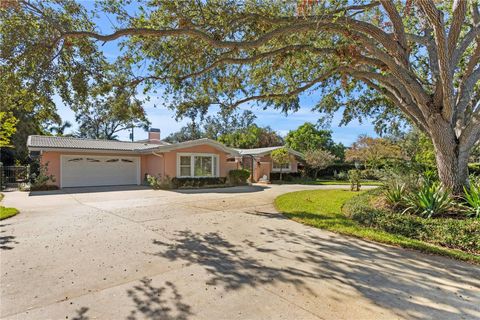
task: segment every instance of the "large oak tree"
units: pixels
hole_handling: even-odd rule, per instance
[[[125,63],[137,66],[147,65],[146,72],[138,72],[132,83],[148,90],[159,88],[168,96],[168,104],[180,114],[194,108],[206,110],[210,104],[218,104],[223,108],[234,108],[243,103],[258,101],[286,112],[294,111],[299,108],[299,94],[310,93],[318,97],[317,109],[331,114],[342,107],[345,122],[365,115],[376,116],[379,129],[403,116],[427,134],[434,144],[439,175],[444,185],[459,193],[468,178],[467,163],[470,151],[480,137],[480,65],[480,17],[477,0],[436,1],[354,0],[250,1],[225,0],[189,1],[139,1],[133,7],[130,1],[105,1],[99,9],[115,17],[116,30],[107,33],[90,24],[74,24],[50,18],[62,3],[74,2],[62,0],[48,7],[45,2],[19,1],[20,6],[30,5],[29,10],[40,19],[50,19],[51,27],[56,30],[48,40],[57,49],[90,39],[101,43],[118,40],[122,42]]]

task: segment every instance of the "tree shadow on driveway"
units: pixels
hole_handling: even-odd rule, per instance
[[[221,285],[227,290],[235,290],[245,286],[255,287],[260,285],[277,282],[289,283],[294,285],[297,289],[310,290],[301,278],[309,275],[305,271],[289,268],[281,269],[264,265],[262,261],[247,255],[242,248],[230,243],[217,233],[213,232],[202,234],[189,231],[179,231],[175,243],[171,244],[156,240],[152,242],[164,248],[160,251],[154,254],[155,255],[166,258],[172,261],[181,259],[188,262],[188,265],[202,265],[211,276],[207,284],[212,285]]]
[[[128,297],[132,300],[135,305],[135,309],[131,311],[124,319],[129,320],[145,319],[152,320],[187,320],[192,314],[191,307],[183,302],[183,298],[173,283],[167,281],[164,286],[157,287],[152,284],[152,280],[148,278],[142,278],[139,283],[126,291]],[[74,320],[89,320],[90,318],[87,314],[90,308],[86,307],[82,307],[75,311],[75,315],[71,318]],[[120,319],[124,317],[118,317],[115,319]],[[66,319],[70,318],[67,315]]]
[[[301,234],[280,228],[262,228],[263,240],[268,239],[267,243],[257,243],[255,238],[245,239],[246,248],[233,244],[215,232],[202,234],[189,231],[178,232],[172,244],[154,240],[154,244],[159,245],[163,249],[153,254],[171,260],[184,260],[189,265],[200,265],[210,274],[207,284],[223,286],[227,290],[236,290],[245,286],[256,287],[269,284],[281,283],[292,284],[298,290],[314,293],[313,288],[325,281],[332,285],[332,292],[341,297],[355,292],[370,301],[403,317],[415,319],[477,319],[480,315],[480,270],[474,266],[435,256],[429,256],[416,252],[393,247],[384,246],[347,237],[323,235],[316,235],[317,230],[307,230]],[[279,265],[271,266],[274,256],[290,259],[287,266],[280,260]]]
[[[89,310],[89,308],[85,307],[81,307],[80,309],[76,310],[76,315],[71,319],[74,320],[89,320],[89,317],[86,315]]]
[[[296,253],[296,260],[300,264],[307,264],[315,267],[313,272],[324,278],[333,280],[353,288],[362,295],[377,304],[387,308],[402,316],[415,319],[478,319],[480,315],[480,269],[475,266],[438,256],[430,256],[414,251],[380,245],[347,237],[336,236],[330,237],[317,236],[312,233],[298,234],[286,229],[263,228],[263,232],[280,241],[284,241],[293,245],[301,247]]]
[[[128,296],[132,299],[136,306],[136,309],[131,311],[130,315],[127,318],[127,320],[136,320],[138,317],[142,319],[147,319],[176,320],[187,320],[190,315],[192,314],[190,306],[182,302],[182,297],[173,283],[166,281],[164,287],[156,287],[152,285],[152,280],[144,277],[140,282],[140,284],[127,291]]]
[[[3,224],[1,225],[0,226],[0,250],[10,250],[14,249],[13,244],[18,244],[18,242],[14,239],[17,237],[10,235],[2,235],[7,231],[3,229],[10,224]]]

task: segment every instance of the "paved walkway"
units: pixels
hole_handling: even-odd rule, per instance
[[[267,187],[245,187],[186,192],[157,191],[135,188],[109,188],[74,189],[65,192],[31,195],[19,192],[7,193],[4,205],[18,207],[23,213],[0,223],[0,257],[1,261],[0,318],[10,319],[232,319],[480,319],[480,271],[478,267],[444,258],[367,242],[308,227],[283,218],[275,212],[271,202],[277,195],[295,190],[330,187],[284,185]]]

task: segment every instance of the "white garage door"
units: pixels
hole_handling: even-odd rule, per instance
[[[125,185],[140,184],[139,174],[140,168],[139,158],[135,157],[109,156],[91,156],[85,155],[72,156],[62,156],[61,163],[61,187],[99,186],[118,185]]]

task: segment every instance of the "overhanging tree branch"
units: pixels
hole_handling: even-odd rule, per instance
[[[393,25],[394,30],[394,34],[396,39],[404,51],[407,52],[408,48],[406,36],[404,27],[402,19],[394,4],[392,0],[381,0],[380,2],[385,9]],[[408,55],[405,56],[406,60],[403,62],[408,65]]]
[[[239,100],[228,106],[232,109],[236,108],[240,105],[251,101],[262,100],[276,99],[283,98],[288,98],[299,94],[311,88],[315,85],[329,78],[337,72],[344,70],[343,66],[328,71],[303,85],[296,88],[290,91],[283,93],[273,93],[263,94],[252,96],[245,98]]]
[[[322,54],[334,54],[338,51],[332,48],[318,48],[308,45],[292,45],[281,48],[272,51],[260,53],[251,57],[239,58],[230,57],[226,58],[222,58],[217,60],[205,68],[197,72],[191,73],[187,75],[183,76],[179,78],[180,81],[184,80],[188,78],[197,77],[208,72],[213,70],[221,65],[230,64],[240,64],[244,65],[253,63],[258,61],[264,59],[278,55],[282,53],[298,50],[302,50],[309,51],[313,53]]]

